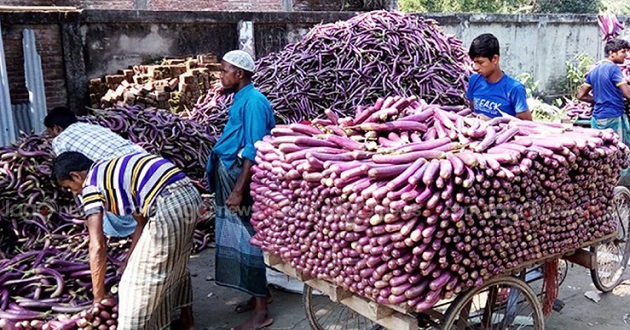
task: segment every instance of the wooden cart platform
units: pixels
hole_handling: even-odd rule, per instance
[[[388,329],[405,330],[418,330],[418,319],[406,305],[400,305],[380,304],[346,290],[340,286],[324,280],[313,278],[299,272],[289,264],[282,261],[280,257],[265,252],[264,258],[267,265],[287,275],[297,279],[316,290],[326,295],[334,302],[340,303],[368,319]],[[565,253],[561,253],[548,256],[542,259],[534,260],[524,263],[517,268],[511,269],[505,273],[495,276],[509,276],[536,265],[555,259],[562,258],[590,269],[595,269],[597,265],[596,254],[588,250],[589,247],[597,245],[615,238],[618,233],[613,233]],[[434,310],[425,312],[439,318],[444,314]],[[441,301],[436,305],[445,306],[450,301]]]

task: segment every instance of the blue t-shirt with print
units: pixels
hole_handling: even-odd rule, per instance
[[[587,74],[586,80],[586,84],[592,87],[592,92],[595,103],[592,116],[596,119],[606,119],[619,117],[624,114],[624,98],[619,86],[625,82],[622,72],[619,66],[608,60],[604,60]]]
[[[517,114],[528,110],[526,90],[522,83],[504,73],[502,78],[497,83],[490,83],[482,76],[478,74],[473,74],[470,79],[467,94],[467,98],[473,102],[474,106],[474,112],[483,114],[491,118],[500,117],[502,116],[501,112],[514,116]]]

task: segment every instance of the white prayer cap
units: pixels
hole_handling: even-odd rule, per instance
[[[255,69],[254,59],[246,52],[241,50],[234,50],[225,54],[222,59],[223,60],[233,65],[234,66],[253,73]]]

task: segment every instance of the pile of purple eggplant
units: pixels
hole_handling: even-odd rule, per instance
[[[60,188],[50,176],[53,158],[50,138],[45,133],[25,137],[11,146],[0,148],[0,185],[4,188],[0,197],[0,329],[116,329],[113,319],[95,315],[88,317],[89,325],[76,317],[81,311],[92,308],[91,283],[88,260],[87,235],[81,210],[72,195]],[[82,119],[109,128],[144,147],[148,151],[159,154],[175,163],[201,186],[205,175],[205,159],[216,138],[213,132],[198,123],[161,110],[116,107]],[[109,268],[107,274],[107,286],[114,295],[119,277],[116,270],[128,251],[129,243],[126,239],[110,239],[108,243]],[[198,253],[212,242],[214,233],[214,213],[211,199],[207,197],[204,201],[204,211],[195,231],[195,249]]]
[[[628,149],[613,132],[503,118],[497,118],[486,122],[436,105],[428,105],[411,97],[394,96],[378,99],[373,105],[356,107],[356,115],[339,118],[330,110],[326,119],[314,120],[311,125],[301,124],[280,125],[272,131],[272,135],[257,144],[258,151],[252,186],[255,213],[252,220],[256,233],[251,242],[268,252],[277,255],[307,276],[327,280],[379,303],[404,304],[418,313],[431,307],[442,298],[449,298],[469,288],[481,285],[492,276],[521,267],[524,263],[566,252],[615,232],[616,223],[610,213],[613,190],[628,159]]]
[[[138,144],[150,152],[158,154],[174,163],[178,167],[184,170],[189,177],[197,182],[200,187],[205,183],[205,169],[207,156],[219,136],[220,131],[210,125],[194,120],[188,120],[163,109],[149,108],[143,108],[139,106],[129,106],[125,107],[115,106],[115,107],[98,111],[92,116],[85,117],[85,121],[101,125],[108,128],[133,142]]]
[[[220,136],[221,133],[228,120],[228,109],[233,101],[233,94],[226,94],[221,86],[217,85],[208,91],[208,93],[205,97],[201,98],[190,112],[187,111],[180,113],[180,116],[187,119],[201,123],[211,129],[213,135]]]
[[[593,109],[593,105],[587,102],[581,101],[571,100],[567,100],[562,110],[564,112],[564,116],[571,119],[582,120],[590,120],[592,115]]]
[[[256,73],[252,79],[257,87],[270,101],[279,123],[294,123],[323,116],[326,109],[330,109],[340,115],[353,115],[356,105],[373,103],[378,97],[395,93],[403,93],[407,96],[417,95],[431,103],[459,105],[465,103],[465,93],[472,66],[461,41],[443,33],[436,21],[398,12],[376,11],[362,14],[348,20],[315,26],[298,42],[287,45],[283,50],[269,54],[256,62]],[[209,124],[219,126],[224,122],[228,106],[233,102],[216,88],[209,91],[209,95],[198,103],[190,116],[201,119]]]

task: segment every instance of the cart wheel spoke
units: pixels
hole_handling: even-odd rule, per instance
[[[544,330],[544,323],[540,301],[529,286],[523,280],[510,276],[493,278],[478,288],[474,288],[459,296],[448,309],[441,330],[514,330],[518,329],[527,330]]]
[[[380,330],[382,327],[349,308],[343,304],[331,301],[330,298],[324,295],[318,295],[314,294],[314,290],[309,286],[305,284],[303,294],[303,304],[308,321],[312,330]]]
[[[630,244],[628,244],[628,238],[629,234],[628,229],[630,218],[630,190],[624,187],[616,187],[614,191],[614,209],[613,216],[615,216],[618,223],[617,229],[618,235],[616,240],[591,247],[591,251],[596,253],[597,265],[596,269],[591,271],[591,276],[594,284],[597,289],[603,292],[609,292],[617,286],[621,280],[630,256]]]

